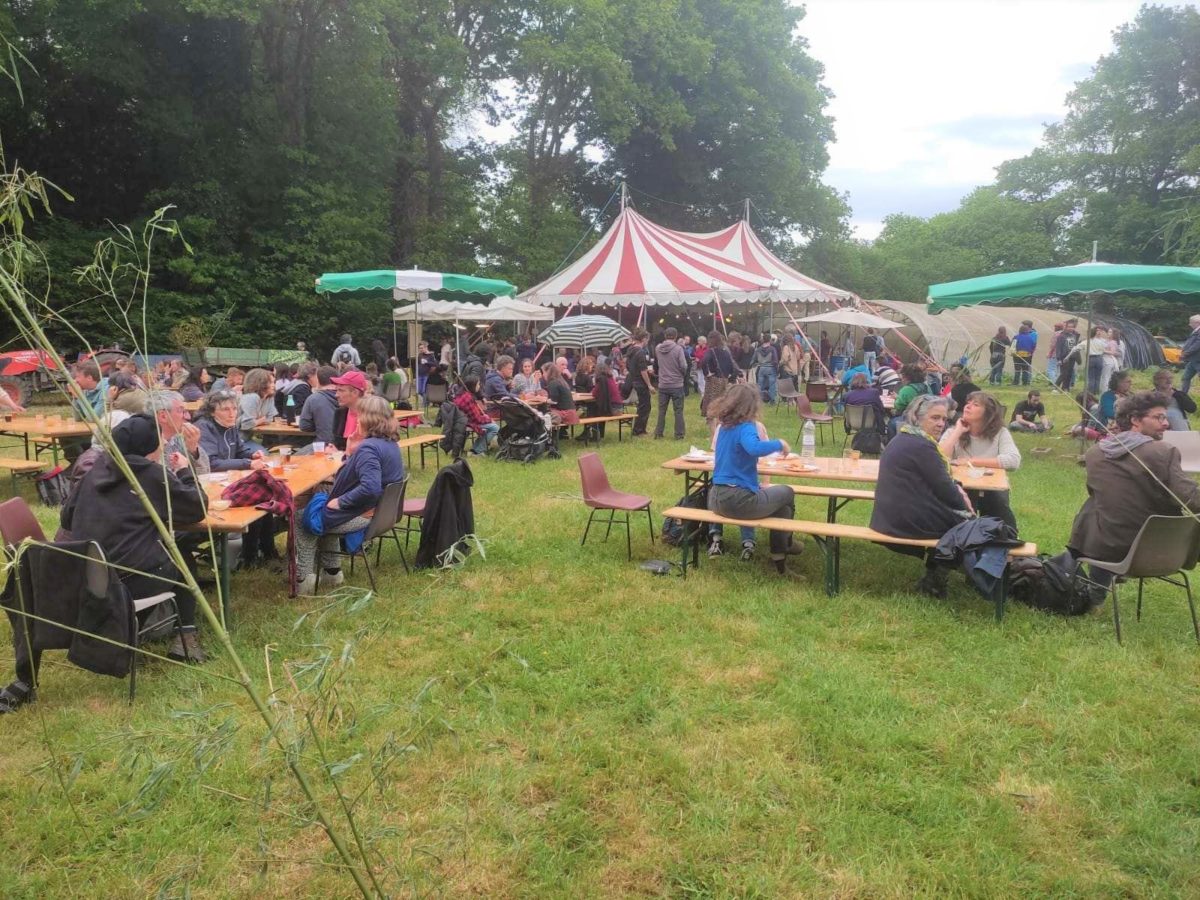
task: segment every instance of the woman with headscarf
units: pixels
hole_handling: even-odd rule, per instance
[[[115,460],[105,452],[76,486],[61,510],[61,524],[74,540],[95,541],[102,547],[108,562],[133,572],[118,570],[123,583],[134,598],[158,594],[168,589],[164,580],[180,581],[180,574],[161,542],[161,535]],[[112,431],[113,440],[160,519],[171,529],[203,521],[206,514],[205,495],[197,486],[187,459],[180,453],[172,453],[163,461],[160,433],[153,417],[135,414]],[[206,656],[196,636],[196,600],[187,589],[175,589],[183,636],[176,635],[168,651],[169,658],[204,663]]]
[[[973,515],[971,503],[960,485],[953,478],[948,459],[938,444],[949,417],[952,400],[927,394],[916,397],[907,407],[903,422],[881,456],[870,527],[881,533],[900,538],[937,539],[959,523]],[[926,571],[915,587],[920,592],[944,599],[949,569],[934,563],[932,551],[898,545],[887,545],[896,552],[925,557]]]

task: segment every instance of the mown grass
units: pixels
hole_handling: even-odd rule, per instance
[[[378,747],[390,733],[409,747],[360,810],[397,893],[500,896],[898,896],[914,894],[1132,896],[1196,895],[1200,822],[1198,655],[1182,595],[1166,587],[1147,587],[1147,613],[1117,646],[1107,612],[1066,621],[1017,606],[996,626],[989,605],[956,577],[948,602],[910,594],[920,563],[871,545],[843,549],[843,594],[825,597],[815,547],[795,564],[805,581],[781,583],[762,562],[708,561],[685,581],[640,572],[637,562],[669,554],[635,525],[634,564],[625,561],[623,540],[577,545],[584,523],[573,444],[563,458],[526,467],[485,461],[474,465],[477,526],[488,553],[453,573],[404,575],[397,562],[385,562],[380,592],[368,609],[293,630],[294,619],[320,601],[291,602],[270,575],[235,575],[235,642],[260,677],[269,643],[278,686],[281,658],[302,659],[358,639],[336,711],[335,759]],[[52,653],[37,707],[0,721],[5,751],[0,776],[0,827],[6,836],[2,896],[349,896],[324,837],[310,823],[276,757],[264,750],[258,719],[234,687],[155,662],[146,667],[135,706],[125,704],[125,684],[76,671]],[[1073,443],[1054,437],[1018,438],[1023,450],[1050,446],[1048,456],[1027,453],[1012,496],[1023,533],[1049,553],[1060,550],[1085,490]],[[678,499],[683,482],[657,465],[687,444],[648,440],[618,444],[612,435],[601,451],[614,485],[651,494],[658,510]],[[194,762],[196,743],[227,718],[237,729],[202,773]],[[158,792],[136,800],[154,766],[175,760]],[[771,410],[768,427],[791,440],[797,428],[790,415]],[[369,784],[369,766],[360,763],[343,777],[353,791]],[[694,397],[689,400],[690,442],[703,443]],[[53,755],[72,784],[65,794],[46,762]],[[797,515],[823,516],[821,502],[801,499]],[[866,522],[867,506],[845,510],[846,521]],[[1062,422],[1075,418],[1057,397],[1051,407]],[[416,490],[426,487],[432,470],[416,473]],[[1018,391],[998,392],[1011,408]]]

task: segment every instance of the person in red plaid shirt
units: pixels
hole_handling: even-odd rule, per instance
[[[463,412],[467,420],[468,427],[476,436],[472,451],[474,455],[485,455],[489,446],[499,431],[499,425],[487,415],[481,400],[478,379],[472,375],[463,380],[464,389],[458,392],[453,399],[453,403]]]

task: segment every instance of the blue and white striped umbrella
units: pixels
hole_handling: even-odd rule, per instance
[[[538,335],[538,341],[554,347],[607,348],[630,336],[630,332],[616,321],[605,316],[597,315],[578,315],[563,318],[549,326]]]

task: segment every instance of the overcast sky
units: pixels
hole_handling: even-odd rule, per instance
[[[808,40],[811,53],[826,66],[825,83],[835,94],[828,111],[834,117],[837,142],[829,147],[831,161],[824,180],[839,191],[849,192],[856,235],[869,239],[877,236],[884,215],[900,212],[924,217],[952,209],[975,187],[994,180],[994,167],[1004,160],[1026,154],[1039,143],[1043,124],[1062,118],[1066,94],[1112,46],[1112,30],[1136,17],[1140,2],[1124,0],[808,0],[799,31]]]

